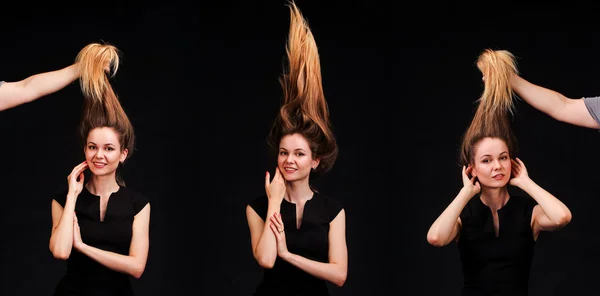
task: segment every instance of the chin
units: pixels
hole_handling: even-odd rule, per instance
[[[307,177],[305,176],[285,176],[284,179],[288,182],[293,182],[305,179]]]
[[[102,176],[109,175],[115,171],[109,169],[105,167],[106,168],[99,169],[94,167],[89,169],[95,176]]]
[[[490,189],[497,189],[505,187],[509,183],[507,182],[501,181],[497,181],[493,180],[489,182],[486,184],[482,184],[486,187]]]

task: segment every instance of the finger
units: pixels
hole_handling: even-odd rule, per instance
[[[283,222],[280,214],[278,212],[276,215],[276,219],[279,225],[282,226],[282,230],[283,228]]]
[[[86,170],[87,168],[88,170],[88,166],[87,162],[84,162],[81,166],[79,170],[79,172],[82,172]]]
[[[467,175],[467,176],[471,174],[473,170],[473,167],[469,164],[466,168],[465,172]]]
[[[271,218],[271,221],[277,229],[279,233],[280,232],[284,230],[284,229],[282,224],[278,218],[278,216],[276,212]]]
[[[279,232],[274,225],[275,224],[271,224],[269,225],[277,240],[278,238],[279,240]]]
[[[270,175],[268,171],[266,171],[265,184],[265,189],[268,189],[270,182]]]
[[[275,214],[272,218],[272,223],[277,227],[278,231],[281,231],[282,230],[282,226],[280,222],[278,220]]]
[[[276,174],[274,178],[274,179],[277,178],[279,180],[283,180],[283,176],[281,172],[277,166],[276,170]]]
[[[87,162],[85,161],[82,163],[81,163],[75,167],[74,168],[72,171],[72,175],[77,175],[81,172],[85,170],[87,167]]]
[[[78,184],[79,183],[83,183],[84,181],[84,174],[82,171],[79,176]]]

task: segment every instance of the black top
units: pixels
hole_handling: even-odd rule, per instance
[[[300,228],[296,228],[296,205],[284,199],[281,205],[280,213],[284,224],[287,248],[292,253],[316,261],[328,263],[329,242],[328,237],[330,223],[340,212],[343,208],[341,204],[335,200],[326,196],[314,193],[313,198],[307,201],[304,207],[302,222]],[[278,257],[272,269],[265,269],[263,279],[253,295],[259,296],[272,295],[300,296],[305,295],[317,296],[322,295],[329,295],[326,282],[311,275]],[[255,199],[249,204],[260,217],[265,221],[268,208],[268,199],[265,195]]]
[[[135,215],[141,211],[149,202],[145,196],[127,187],[122,187],[110,196],[106,209],[104,220],[100,221],[100,197],[92,194],[84,187],[77,199],[75,209],[81,234],[82,241],[88,245],[104,250],[128,256],[132,235],[132,225]],[[132,295],[129,275],[111,270],[83,254],[73,249],[67,263],[67,272],[57,287],[54,295]],[[64,209],[67,192],[66,191],[54,198]]]
[[[530,197],[511,196],[505,205],[498,210],[499,231],[497,237],[494,229],[492,213],[489,207],[485,205],[477,194],[466,206],[460,216],[462,223],[458,244],[464,276],[463,296],[495,295],[527,296],[530,267],[532,260],[535,243],[531,226],[532,212],[536,202]]]

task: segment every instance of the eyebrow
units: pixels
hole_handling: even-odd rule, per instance
[[[480,159],[486,157],[491,157],[491,156],[490,154],[486,154],[482,156],[481,155]],[[506,151],[504,151],[499,154],[500,155],[507,154],[508,152]]]
[[[301,151],[305,152],[305,150],[301,148],[296,148],[298,149],[294,149],[294,151]],[[280,148],[280,150],[284,150],[287,151],[287,149],[285,148]]]
[[[111,143],[106,143],[105,146],[110,146],[108,145],[113,146],[115,145]],[[99,146],[95,143],[90,141],[90,142],[87,143],[90,144],[96,145]]]

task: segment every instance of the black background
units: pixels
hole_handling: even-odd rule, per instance
[[[90,42],[107,41],[123,51],[122,65],[112,83],[136,129],[137,149],[123,172],[128,185],[152,199],[151,244],[146,272],[134,285],[139,295],[250,295],[261,278],[261,271],[252,256],[244,206],[253,198],[264,193],[264,170],[273,171],[277,162],[266,146],[266,135],[278,109],[282,93],[278,80],[284,65],[289,13],[284,1],[252,1],[203,4],[172,1],[168,3],[102,2],[36,7],[30,3],[0,10],[0,80],[15,81],[36,73],[62,68],[72,63],[78,51]],[[474,61],[484,48],[507,49],[516,55],[522,77],[575,98],[599,94],[600,34],[586,31],[543,31],[533,26],[516,28],[518,20],[530,17],[528,13],[499,12],[492,17],[484,7],[469,15],[460,4],[449,2],[430,7],[424,2],[411,9],[389,1],[334,2],[298,0],[297,4],[310,24],[320,51],[324,88],[340,150],[337,164],[316,184],[322,192],[339,200],[346,207],[349,269],[346,285],[331,289],[333,295],[402,295],[416,289],[418,295],[459,295],[462,278],[456,245],[438,249],[427,244],[425,233],[462,186],[457,160],[460,138],[469,123],[483,86]],[[82,99],[76,82],[59,92],[0,113],[1,209],[2,240],[0,245],[1,295],[50,295],[65,270],[65,263],[54,259],[48,249],[51,224],[50,204],[53,194],[67,186],[66,176],[84,157],[76,135]],[[513,123],[519,142],[518,156],[524,161],[533,180],[566,203],[574,214],[571,224],[559,232],[540,235],[531,274],[531,295],[586,295],[594,289],[599,259],[596,222],[600,136],[597,132],[556,121],[519,101]],[[538,15],[547,23],[564,22],[558,13]]]

